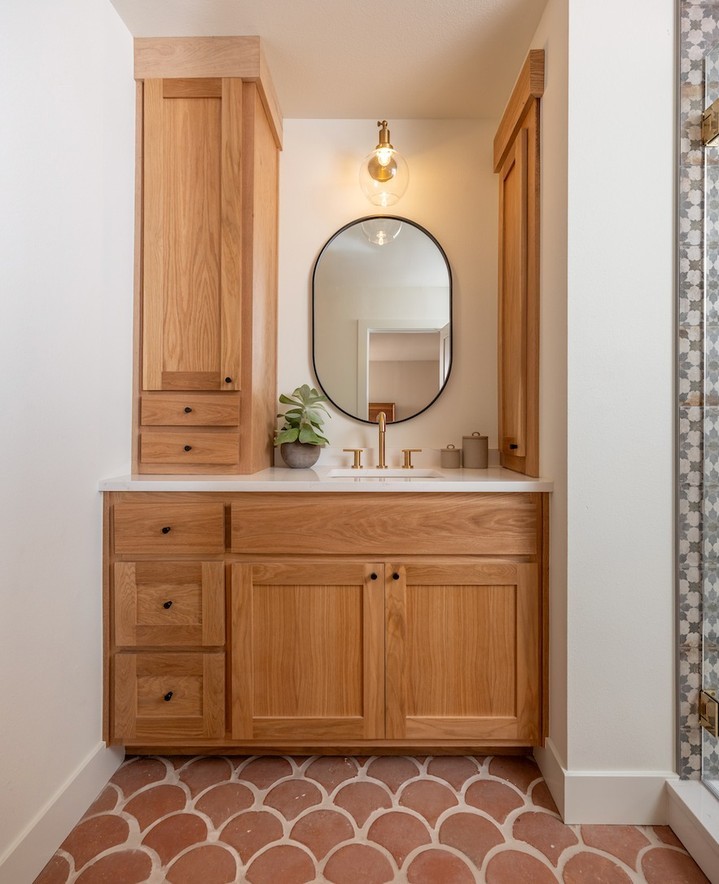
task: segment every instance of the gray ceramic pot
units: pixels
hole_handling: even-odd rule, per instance
[[[311,444],[295,441],[282,443],[280,447],[282,457],[288,467],[297,469],[308,468],[314,465],[318,459],[320,454],[320,446]]]

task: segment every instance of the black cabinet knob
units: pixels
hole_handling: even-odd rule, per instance
[[[190,445],[185,445],[184,447],[184,451],[188,452],[192,450],[192,446]]]
[[[194,410],[190,407],[188,406],[184,408],[184,413],[188,414],[192,412]]]
[[[226,377],[225,379],[225,383],[232,383],[232,378],[230,377]]]
[[[168,609],[170,609],[171,608],[173,603],[172,600],[168,600],[163,604],[163,608]]]
[[[393,580],[399,580],[400,578],[400,576],[398,572],[394,572],[392,575]]]
[[[169,702],[172,699],[173,695],[173,691],[170,691],[165,694],[163,698],[165,702]]]
[[[170,533],[171,529],[171,527],[170,526],[166,526],[161,529],[161,530],[163,534],[167,534]]]
[[[371,580],[376,580],[378,579],[378,575],[374,572],[373,571],[370,575]]]
[[[517,444],[513,444],[513,443],[509,445],[510,450],[515,450],[519,448],[519,445]]]

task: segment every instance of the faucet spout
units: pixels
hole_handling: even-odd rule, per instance
[[[379,442],[378,446],[379,452],[377,468],[383,469],[387,468],[385,451],[386,435],[386,413],[382,411],[378,415],[379,437]]]

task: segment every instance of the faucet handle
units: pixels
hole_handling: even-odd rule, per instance
[[[414,468],[412,462],[412,453],[420,453],[423,449],[401,449],[404,456],[404,459],[402,467],[404,469],[410,469]]]
[[[342,451],[349,453],[353,453],[353,462],[352,469],[362,469],[363,467],[361,462],[362,454],[364,449],[360,448],[360,449],[347,448]]]

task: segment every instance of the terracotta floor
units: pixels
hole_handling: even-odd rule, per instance
[[[35,884],[162,884],[219,884],[226,881],[258,884],[410,882],[414,884],[553,884],[625,884],[632,881],[653,884],[692,884],[707,880],[668,827],[564,825],[534,762],[526,758],[494,757],[301,757],[215,758],[128,758],[37,878]]]

